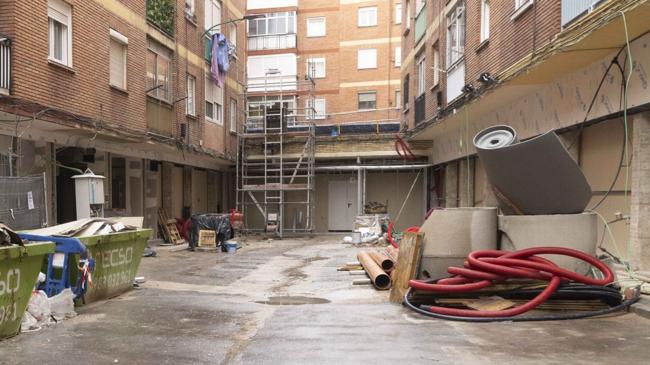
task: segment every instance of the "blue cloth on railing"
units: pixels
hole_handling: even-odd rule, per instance
[[[211,37],[211,75],[213,80],[221,87],[223,87],[226,73],[229,69],[229,42],[224,34],[216,33]]]

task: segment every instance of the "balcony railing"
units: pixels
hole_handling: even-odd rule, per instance
[[[251,92],[286,91],[293,91],[297,90],[298,83],[297,75],[270,75],[266,77],[248,77],[247,82],[248,91]]]
[[[254,36],[249,36],[248,41],[248,50],[251,51],[295,48],[296,46],[296,34],[280,34],[278,35]]]
[[[579,17],[592,11],[596,6],[600,4],[603,0],[563,0],[561,7],[561,23],[562,27],[564,27]]]
[[[10,43],[9,39],[4,37],[0,35],[0,94],[9,95],[11,84],[11,52]]]
[[[426,31],[427,25],[428,27],[427,20],[427,10],[425,5],[416,16],[415,19],[415,25],[414,38],[416,43],[423,37]]]
[[[415,101],[415,125],[417,125],[425,120],[425,112],[426,110],[425,105],[426,97],[426,93],[423,93],[423,94],[416,98]]]

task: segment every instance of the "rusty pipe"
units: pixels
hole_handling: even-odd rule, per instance
[[[383,271],[388,272],[392,271],[394,267],[394,263],[386,254],[373,250],[369,251],[367,251],[371,258],[380,266]]]
[[[357,255],[358,260],[366,271],[371,280],[376,288],[380,290],[388,290],[391,286],[391,280],[389,276],[383,271],[366,251],[360,251]]]

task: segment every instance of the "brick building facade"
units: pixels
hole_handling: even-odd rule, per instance
[[[650,60],[646,45],[650,28],[645,20],[649,14],[646,1],[554,1],[524,0],[518,1],[410,0],[403,10],[402,65],[402,82],[409,90],[403,117],[410,129],[404,134],[413,142],[431,142],[429,189],[432,193],[427,206],[494,206],[496,201],[480,161],[476,157],[472,142],[474,135],[486,127],[505,124],[514,127],[521,141],[555,130],[585,174],[594,194],[588,208],[596,209],[610,224],[616,240],[603,239],[603,223],[599,228],[599,239],[610,252],[615,252],[638,268],[650,268],[649,241],[645,196],[646,167],[644,161],[628,163],[619,159],[623,150],[643,153],[649,102],[645,72]]]
[[[228,170],[236,155],[236,132],[243,118],[246,47],[236,46],[224,87],[218,87],[209,77],[209,65],[205,57],[207,38],[203,33],[214,25],[243,17],[245,5],[243,0],[198,0],[104,1],[51,0],[47,1],[4,1],[0,6],[0,31],[4,49],[9,49],[11,56],[2,60],[2,66],[9,69],[10,85],[0,96],[1,133],[3,174],[18,175],[45,173],[48,187],[50,223],[74,219],[74,201],[68,197],[75,192],[69,177],[75,174],[70,168],[91,170],[106,177],[106,211],[108,215],[143,215],[148,226],[156,229],[157,209],[162,206],[171,217],[180,217],[184,206],[194,213],[223,211],[234,205],[230,193],[234,178]],[[245,40],[244,24],[240,21],[210,30],[224,33],[233,43],[243,45]]]

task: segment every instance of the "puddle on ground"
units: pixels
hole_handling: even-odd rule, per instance
[[[269,297],[268,300],[262,301],[257,301],[255,302],[261,304],[276,305],[294,305],[317,304],[322,304],[331,303],[327,299],[315,297],[293,296],[276,296],[274,297]]]

